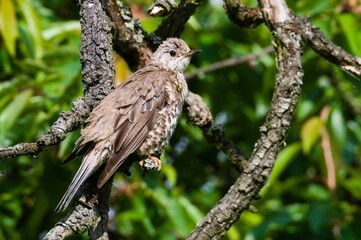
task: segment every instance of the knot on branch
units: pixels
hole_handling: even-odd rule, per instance
[[[149,7],[148,12],[148,14],[153,17],[163,17],[168,15],[177,7],[177,3],[173,0],[157,0]]]
[[[224,2],[224,6],[223,6],[230,20],[234,23],[241,27],[254,28],[255,28],[259,25],[264,22],[264,19],[261,12],[260,7],[253,7],[255,8],[245,6],[241,1],[229,0],[225,0]]]
[[[189,120],[193,125],[198,127],[203,128],[208,126],[209,127],[213,124],[213,120],[210,109],[200,96],[191,92],[190,91],[185,101],[186,107],[185,105],[185,110]]]

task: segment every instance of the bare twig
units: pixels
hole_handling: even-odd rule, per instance
[[[278,153],[283,147],[286,134],[290,126],[299,97],[302,82],[303,72],[301,66],[301,55],[302,51],[301,40],[301,36],[290,29],[287,25],[292,21],[291,16],[287,13],[286,4],[282,1],[272,1],[272,7],[268,1],[264,0],[260,2],[263,7],[264,15],[268,18],[267,23],[272,32],[275,39],[277,56],[277,64],[279,72],[276,77],[276,85],[270,109],[267,115],[266,121],[260,129],[260,137],[256,144],[253,152],[248,164],[224,197],[210,210],[205,218],[198,224],[196,229],[187,237],[188,240],[193,239],[220,239],[230,227],[239,217],[242,212],[249,208],[251,201],[255,199],[260,189],[266,182]]]
[[[327,128],[323,126],[322,133],[321,144],[323,152],[324,158],[325,163],[327,171],[327,180],[326,182],[327,186],[332,193],[336,190],[336,168],[332,154],[332,149],[330,140],[330,136]],[[329,116],[330,110],[330,106],[326,105],[321,111],[320,116],[323,121],[326,122]]]
[[[274,47],[271,46],[264,48],[257,52],[246,55],[242,57],[236,57],[228,59],[223,61],[217,62],[206,67],[198,69],[190,73],[186,74],[185,73],[185,78],[188,80],[193,78],[201,74],[202,74],[215,71],[221,69],[233,66],[247,62],[249,62],[263,55],[273,52],[273,48]]]
[[[353,56],[341,48],[330,41],[317,27],[310,23],[308,19],[304,19],[297,17],[295,19],[297,24],[299,24],[298,30],[302,35],[302,39],[317,53],[332,63],[338,66],[345,71],[349,72],[360,78],[361,78],[361,58]]]
[[[227,156],[235,167],[237,171],[242,172],[243,168],[248,161],[248,159],[238,147],[231,141],[226,138],[221,125],[214,125],[211,113],[208,107],[204,102],[202,98],[198,95],[193,93],[189,93],[189,96],[186,98],[184,110],[187,115],[190,122],[195,126],[199,127],[202,131],[204,136],[210,143],[214,144],[218,149],[223,151]]]

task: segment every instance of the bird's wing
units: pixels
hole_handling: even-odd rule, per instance
[[[139,73],[136,78],[143,79],[133,86],[129,85],[134,91],[125,91],[129,99],[133,99],[135,95],[135,101],[128,104],[123,104],[118,113],[115,119],[113,127],[114,131],[113,136],[113,152],[110,157],[105,168],[101,174],[98,181],[98,188],[102,187],[105,183],[114,173],[129,155],[137,149],[145,139],[160,117],[159,113],[167,103],[167,95],[164,84],[165,79],[169,78],[168,72],[162,71],[154,71],[143,74]]]
[[[142,118],[148,118],[158,111],[155,108],[167,100],[163,99],[164,89],[164,79],[169,78],[169,73],[165,71],[160,71],[159,68],[148,66],[134,73],[129,79],[118,86],[114,91],[104,98],[102,102],[93,110],[86,122],[86,126],[82,131],[80,138],[77,140],[76,145],[72,153],[63,163],[64,164],[83,154],[88,154],[91,149],[99,142],[105,139],[109,139],[117,131],[119,132],[119,126],[125,127],[127,121]],[[135,126],[139,127],[139,123],[128,125]],[[123,140],[119,135],[120,139],[118,140],[119,144]],[[129,138],[125,134],[122,138]],[[134,130],[138,129],[135,127]]]
[[[99,167],[109,155],[103,150],[110,151],[110,157],[104,169],[99,178],[98,187],[102,187],[107,180],[111,177],[120,165],[124,162],[125,158],[135,151],[144,140],[159,118],[159,112],[167,103],[168,96],[164,84],[165,80],[170,77],[168,72],[159,70],[152,67],[146,67],[132,75],[127,81],[120,85],[99,104],[92,112],[88,119],[88,124],[76,144],[77,145],[72,155],[68,158],[69,160],[85,152],[83,161],[67,191],[58,205],[57,211],[63,211],[68,205],[82,184],[92,173],[96,171]]]

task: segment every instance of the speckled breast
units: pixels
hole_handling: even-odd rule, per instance
[[[149,133],[145,140],[137,150],[137,154],[141,156],[149,156],[147,155],[159,156],[164,149],[168,143],[176,127],[178,119],[181,113],[183,105],[183,102],[173,102],[173,104],[167,106],[162,109],[160,113],[160,118],[157,122],[154,127]]]

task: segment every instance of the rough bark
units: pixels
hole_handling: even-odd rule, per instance
[[[291,124],[296,106],[300,95],[303,73],[301,66],[301,55],[302,51],[301,40],[301,36],[294,31],[294,26],[290,25],[291,19],[287,11],[284,7],[284,2],[279,1],[279,5],[270,6],[265,4],[263,8],[264,15],[267,19],[268,25],[274,36],[276,45],[275,48],[277,55],[277,63],[278,73],[276,77],[276,84],[270,108],[267,115],[265,123],[260,128],[260,137],[255,145],[253,153],[243,171],[224,197],[211,209],[203,220],[198,224],[196,229],[187,237],[188,240],[199,239],[221,239],[226,232],[239,217],[243,211],[249,209],[252,200],[256,199],[259,192],[266,182],[278,154],[280,150],[284,147],[284,143],[287,132]]]
[[[177,2],[176,4],[175,0],[157,0],[149,7],[148,12],[149,15],[155,17],[163,17],[168,15],[173,11],[176,6],[177,8]]]
[[[99,0],[83,0],[80,6],[81,28],[82,26],[81,49],[82,77],[84,89],[84,93],[87,105],[90,109],[98,104],[106,95],[110,93],[113,87],[114,69],[112,50],[112,38],[110,32],[111,30],[108,18]],[[79,196],[76,207],[68,216],[57,223],[54,228],[50,230],[44,239],[65,239],[66,237],[81,233],[88,230],[92,239],[108,239],[107,234],[108,210],[108,202],[111,186],[111,180],[101,189],[96,188],[97,174],[94,174],[86,183],[83,188],[79,191]]]
[[[114,50],[125,59],[129,66],[132,70],[136,70],[145,66],[149,60],[153,50],[155,50],[157,45],[155,42],[150,40],[148,34],[142,29],[140,24],[138,20],[133,19],[131,12],[128,6],[121,1],[115,0],[105,0],[103,5],[111,21],[113,40]]]
[[[230,20],[237,25],[241,27],[254,28],[263,23],[264,21],[262,13],[260,10],[260,7],[253,7],[255,8],[245,6],[240,0],[225,0],[224,3],[224,7]]]
[[[170,37],[179,37],[181,33],[184,29],[184,27],[189,18],[195,13],[196,9],[199,5],[201,2],[201,0],[181,0],[181,1],[178,6],[172,13],[169,17],[164,20],[163,21],[154,33],[156,36],[163,40]]]
[[[65,239],[71,236],[80,234],[86,231],[89,231],[89,235],[91,239],[95,239],[104,240],[108,239],[107,227],[109,206],[108,203],[110,193],[112,185],[112,179],[105,184],[101,189],[95,187],[101,171],[98,171],[89,178],[80,190],[75,208],[65,217],[57,222],[55,226],[48,232],[44,238],[44,240],[56,240]]]

